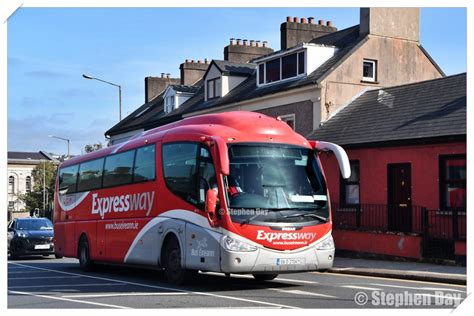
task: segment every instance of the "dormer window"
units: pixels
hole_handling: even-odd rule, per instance
[[[208,100],[220,97],[221,95],[221,78],[213,78],[215,79],[211,79],[207,80],[207,98]]]
[[[175,109],[175,96],[173,95],[165,98],[165,112],[168,113]]]
[[[259,64],[258,69],[258,81],[259,85],[295,78],[301,75],[305,74],[305,51],[301,51],[290,54],[282,56],[277,58],[271,59]]]

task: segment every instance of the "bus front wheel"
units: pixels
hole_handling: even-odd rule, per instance
[[[79,259],[79,263],[82,270],[87,272],[92,270],[94,265],[93,261],[90,258],[90,254],[88,241],[86,237],[82,236],[79,243],[78,255]]]
[[[253,277],[258,281],[270,281],[274,279],[279,275],[277,274],[253,274]]]
[[[192,270],[188,270],[182,267],[181,260],[181,251],[179,243],[176,238],[172,238],[168,240],[165,246],[163,256],[163,261],[164,273],[166,278],[168,282],[172,284],[179,285],[189,281],[192,275],[196,274],[197,271]]]

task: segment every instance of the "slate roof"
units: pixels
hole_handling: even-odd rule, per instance
[[[50,155],[46,153],[41,151],[37,152],[24,152],[8,151],[8,159],[11,160],[54,160]]]
[[[196,93],[199,89],[201,87],[197,86],[179,85],[171,85],[171,86],[175,91],[179,92],[188,93],[192,93],[192,94]]]
[[[220,60],[213,60],[213,62],[221,72],[222,74],[234,76],[247,76],[252,75],[257,65],[252,63],[239,63]]]
[[[319,128],[308,135],[307,138],[333,142],[341,145],[360,146],[371,144],[409,140],[421,140],[429,138],[466,136],[466,73],[404,85],[367,91],[360,96],[327,121]]]

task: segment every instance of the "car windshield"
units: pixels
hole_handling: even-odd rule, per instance
[[[18,220],[17,225],[17,229],[20,230],[52,230],[53,226],[50,220],[46,219],[21,219],[23,220]]]
[[[281,145],[254,144],[242,145],[233,145],[229,148],[230,168],[230,174],[227,178],[227,189],[229,200],[229,212],[233,221],[242,222],[300,222],[317,221],[322,222],[327,221],[329,215],[326,186],[320,168],[318,160],[312,151],[306,148]]]

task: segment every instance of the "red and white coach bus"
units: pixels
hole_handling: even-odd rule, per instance
[[[197,271],[253,274],[257,280],[271,280],[281,273],[321,270],[330,268],[333,262],[334,248],[329,196],[318,156],[319,151],[333,150],[337,158],[344,178],[350,177],[350,168],[346,153],[341,147],[330,143],[308,141],[280,120],[252,112],[228,112],[194,117],[141,133],[126,142],[65,161],[59,168],[56,186],[54,222],[56,255],[79,258],[81,268],[88,270],[97,262],[121,263],[156,267],[163,270],[169,282],[178,284]]]

